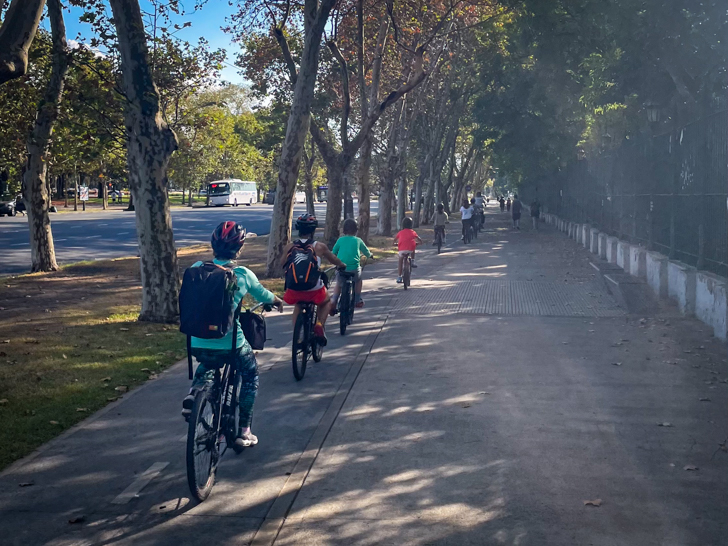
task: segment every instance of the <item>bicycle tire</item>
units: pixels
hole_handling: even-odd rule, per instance
[[[356,306],[356,298],[355,287],[354,283],[351,283],[350,288],[349,310],[348,319],[348,323],[350,326],[353,322],[353,319]]]
[[[442,243],[442,238],[440,234],[438,233],[436,240],[437,249],[437,253],[440,254],[441,253]]]
[[[343,287],[342,294],[340,294],[339,305],[339,313],[340,331],[340,335],[344,336],[348,325],[348,320],[350,301],[349,291],[350,285],[347,281]]]
[[[322,360],[323,352],[323,347],[314,339],[311,343],[311,356],[313,360],[317,363]]]
[[[403,285],[405,290],[409,289],[411,278],[411,262],[409,258],[407,258],[404,263],[403,272]]]
[[[219,447],[218,443],[219,431],[219,406],[220,400],[213,400],[213,392],[208,384],[197,392],[189,421],[186,451],[186,460],[188,484],[192,495],[200,502],[204,501],[209,495],[214,485],[217,465],[219,458]],[[204,437],[197,434],[200,428],[206,433]],[[204,453],[208,453],[207,457],[200,457]],[[201,452],[199,446],[204,445]]]
[[[292,360],[293,374],[297,381],[302,380],[305,374],[307,364],[310,342],[310,336],[309,327],[307,319],[307,314],[301,310],[298,315],[294,328],[292,348]]]

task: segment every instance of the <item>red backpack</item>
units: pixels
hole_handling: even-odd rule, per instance
[[[310,290],[316,287],[320,279],[321,274],[313,244],[313,240],[295,242],[289,251],[285,267],[285,288],[296,291],[303,291]]]

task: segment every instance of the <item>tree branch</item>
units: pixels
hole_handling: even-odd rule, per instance
[[[343,90],[343,95],[342,118],[340,128],[342,148],[346,148],[349,142],[348,133],[348,123],[350,115],[351,105],[351,101],[349,85],[349,76],[347,63],[337,44],[333,41],[329,41],[327,45],[335,58],[339,64]]]
[[[0,84],[25,75],[27,71],[29,50],[38,28],[43,10],[44,0],[12,0],[0,29]]]

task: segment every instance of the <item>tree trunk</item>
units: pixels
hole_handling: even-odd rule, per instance
[[[305,28],[304,47],[300,59],[299,69],[295,79],[294,90],[285,138],[280,158],[278,179],[270,232],[266,266],[266,276],[280,276],[280,261],[286,246],[290,240],[293,209],[293,199],[299,174],[302,153],[310,121],[310,109],[314,94],[314,89],[318,71],[319,55],[322,35],[334,0],[322,0],[321,5],[311,0],[306,0],[304,10],[304,24]]]
[[[183,207],[186,203],[186,193],[183,187],[182,196],[181,204]]]
[[[406,171],[405,169],[400,175],[398,183],[397,196],[397,230],[401,230],[402,222],[406,214],[408,197]]]
[[[38,28],[43,11],[44,0],[13,0],[6,13],[0,31],[0,84],[23,76],[27,71],[29,50]]]
[[[146,37],[138,0],[110,0],[118,38],[125,100],[125,120],[128,142],[127,156],[131,194],[137,204],[135,211],[141,270],[142,291],[142,308],[139,320],[158,322],[175,322],[178,316],[179,271],[167,193],[167,166],[169,158],[177,147],[176,135],[162,120],[159,110],[159,97],[149,64]]]
[[[331,248],[339,237],[339,226],[341,222],[344,179],[344,168],[341,162],[337,161],[327,166],[327,176],[328,188],[326,222],[324,233],[324,240]]]
[[[65,78],[68,68],[68,61],[62,7],[59,0],[48,0],[48,9],[51,22],[53,49],[53,61],[51,75],[44,97],[39,103],[36,120],[27,144],[28,157],[26,171],[23,178],[23,193],[26,204],[30,235],[31,257],[31,271],[53,271],[59,269],[56,261],[49,212],[51,197],[47,183],[47,158],[53,126],[57,118]]]
[[[315,147],[312,142],[311,147],[311,153],[309,154],[305,147],[303,151],[304,169],[305,193],[307,214],[315,216],[315,198],[313,184],[313,167],[315,163]]]
[[[102,194],[102,209],[107,211],[108,207],[108,185],[104,180],[102,187],[101,186]]]
[[[193,205],[193,190],[191,186],[188,191],[188,198],[187,203],[188,207],[192,207]]]
[[[391,236],[392,232],[392,215],[394,191],[392,176],[387,175],[383,180],[380,189],[378,216],[378,234],[384,236]]]
[[[413,227],[419,227],[420,223],[420,217],[422,210],[422,182],[423,184],[422,176],[419,176],[415,183],[415,200],[413,214]]]
[[[358,186],[357,190],[359,201],[358,220],[359,236],[365,243],[369,243],[370,217],[371,212],[370,203],[370,183],[371,157],[374,144],[373,141],[373,136],[371,132],[364,142],[361,149],[359,167]],[[380,201],[380,209],[379,214],[382,214]]]
[[[134,198],[134,196],[132,192],[130,186],[129,199],[129,203],[127,207],[126,211],[135,211]]]

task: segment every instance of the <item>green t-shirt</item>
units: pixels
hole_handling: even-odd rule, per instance
[[[371,258],[371,253],[364,242],[359,237],[346,235],[339,238],[333,247],[332,251],[340,260],[346,264],[347,271],[355,271],[361,268],[361,258],[362,254]]]

